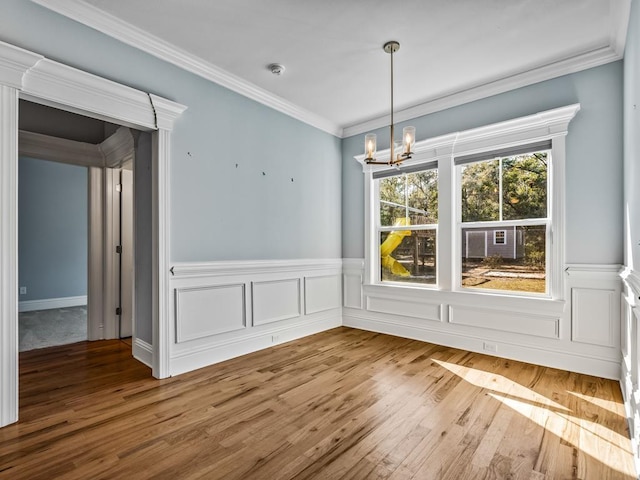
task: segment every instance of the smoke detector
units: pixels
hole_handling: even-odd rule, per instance
[[[283,74],[286,69],[284,65],[283,65],[275,63],[268,65],[268,67],[267,67],[272,74],[279,76]]]

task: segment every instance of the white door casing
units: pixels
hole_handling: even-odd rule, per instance
[[[185,110],[185,106],[76,69],[0,41],[0,427],[18,421],[18,371],[17,222],[18,105],[18,97],[42,104],[142,130],[153,130],[153,165],[152,169],[153,209],[153,374],[157,379],[169,376],[169,294],[168,290],[169,240],[169,177],[170,135],[174,122]]]
[[[122,250],[121,257],[121,283],[120,287],[121,293],[121,303],[122,312],[120,317],[119,334],[119,338],[132,337],[135,342],[134,321],[134,277],[135,273],[134,264],[134,238],[133,231],[134,227],[133,184],[133,173],[132,166],[130,163],[128,168],[126,166],[121,169],[120,174],[121,195],[120,220],[121,229],[120,230]]]

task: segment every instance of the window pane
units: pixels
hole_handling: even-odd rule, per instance
[[[525,155],[503,158],[503,183],[502,187],[503,193],[503,220],[509,220],[533,218],[547,218],[547,164],[548,156],[546,152],[539,152]]]
[[[488,221],[493,221],[500,220],[499,215],[499,160],[489,160],[465,165],[461,167],[461,192],[462,222]]]
[[[546,244],[546,225],[541,225],[521,227],[477,228],[462,228],[462,275],[461,282],[463,287],[485,289],[527,292],[546,292],[546,264],[545,260]],[[498,230],[504,232],[504,244],[493,242],[495,234]]]
[[[436,230],[427,230],[415,231],[408,230],[392,232],[381,232],[381,245],[380,251],[381,257],[381,280],[386,281],[429,284],[436,284]]]
[[[398,219],[409,218],[409,225],[437,224],[438,198],[437,170],[428,170],[423,172],[419,172],[379,179],[380,199],[380,225],[385,226],[401,225]]]

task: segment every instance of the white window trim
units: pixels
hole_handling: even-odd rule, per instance
[[[438,176],[439,194],[438,201],[437,258],[438,291],[466,291],[458,286],[459,281],[457,273],[461,267],[461,237],[456,225],[460,214],[460,202],[454,202],[453,195],[456,181],[454,157],[501,149],[548,140],[552,141],[551,154],[553,160],[548,174],[551,190],[549,211],[552,223],[548,231],[549,253],[547,263],[549,293],[547,297],[556,300],[564,300],[563,268],[565,261],[564,235],[565,229],[565,164],[566,160],[565,141],[569,124],[580,109],[579,103],[473,129],[427,139],[416,143],[413,158],[403,163],[407,166],[438,161]],[[396,168],[391,166],[367,165],[362,154],[354,158],[362,164],[364,176],[365,214],[365,269],[363,281],[364,285],[386,286],[377,280],[379,242],[374,233],[378,210],[376,184],[373,180],[373,172]],[[410,284],[405,287],[431,289],[435,287]],[[378,152],[383,159],[390,154],[388,150]],[[504,295],[500,293],[481,292],[487,295]]]
[[[493,233],[493,244],[496,245],[508,245],[507,236],[507,231],[503,229],[504,230],[494,230]],[[503,242],[499,243],[497,243],[497,233],[500,232],[503,234]]]

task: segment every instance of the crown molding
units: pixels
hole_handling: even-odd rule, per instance
[[[461,105],[526,86],[602,65],[621,59],[623,55],[614,53],[611,47],[605,47],[564,60],[556,62],[515,75],[457,92],[452,93],[424,103],[394,113],[394,121],[398,123]],[[389,119],[388,115],[343,128],[343,138],[345,138],[375,130],[389,125]]]
[[[632,0],[610,0],[610,10],[611,14],[610,23],[610,45],[613,51],[622,58],[624,54],[631,9]]]
[[[90,111],[93,117],[107,121],[114,118],[119,118],[124,125],[138,129],[142,126],[151,129],[155,129],[155,121],[148,94],[140,91],[51,60],[44,58],[25,75],[24,86],[20,97],[42,104],[58,108],[62,105],[64,110],[86,115]],[[96,102],[97,97],[100,101]]]
[[[35,3],[96,30],[124,43],[240,94],[305,123],[338,137],[342,135],[342,127],[320,116],[294,104],[218,67],[120,19],[80,0],[31,0]]]
[[[458,106],[495,95],[544,81],[596,67],[622,59],[624,54],[632,0],[610,0],[609,45],[587,52],[541,66],[513,75],[462,90],[449,93],[425,102],[394,113],[394,119],[398,123]],[[387,115],[344,127],[341,138],[345,138],[375,130],[389,125],[389,116]]]
[[[160,128],[171,130],[176,119],[185,111],[187,107],[167,99],[141,91],[46,58],[40,55],[0,41],[0,84],[17,89],[21,98],[45,105],[111,122],[115,117],[120,124],[131,128],[152,130]]]
[[[118,18],[80,0],[30,0],[41,6],[85,25],[140,50],[267,106],[302,122],[341,138],[345,138],[388,126],[389,116],[385,115],[352,125],[343,127],[294,104],[195,56]],[[402,122],[526,86],[613,62],[623,58],[631,4],[632,0],[610,0],[610,22],[609,45],[561,60],[533,68],[520,73],[461,90],[452,92],[394,113],[395,121]]]
[[[175,120],[182,115],[182,114],[187,108],[186,106],[173,102],[153,94],[148,94],[154,111],[156,126],[159,129],[172,130]]]
[[[0,84],[12,87],[21,90],[24,85],[24,79],[29,70],[45,57],[26,50],[0,42]]]

